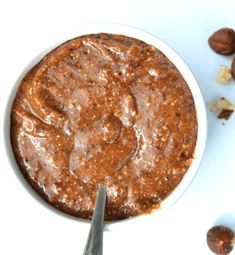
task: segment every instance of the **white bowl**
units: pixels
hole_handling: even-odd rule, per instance
[[[77,31],[69,31],[67,35],[63,35],[57,43],[40,54],[30,63],[17,80],[9,99],[5,116],[5,138],[6,148],[8,151],[8,155],[13,168],[25,187],[32,193],[34,197],[48,207],[54,208],[41,200],[39,197],[29,186],[24,179],[15,161],[10,144],[10,136],[9,132],[10,128],[10,112],[12,103],[16,92],[20,82],[28,70],[30,70],[44,55],[63,42],[75,37],[87,34],[104,32],[107,33],[120,34],[136,38],[154,46],[162,52],[178,69],[186,81],[192,93],[194,100],[197,114],[198,126],[198,130],[197,141],[194,153],[194,158],[188,170],[182,180],[169,196],[161,202],[160,208],[148,215],[144,215],[125,220],[118,221],[111,226],[117,226],[117,223],[133,224],[132,222],[142,221],[146,217],[156,217],[157,213],[161,212],[173,204],[180,197],[190,184],[196,173],[199,167],[203,154],[206,142],[206,138],[207,124],[205,106],[198,84],[188,66],[184,62],[171,48],[158,38],[144,31],[129,26],[114,24],[105,24],[102,23],[98,24],[91,24],[78,27]],[[57,209],[53,211],[59,212]]]

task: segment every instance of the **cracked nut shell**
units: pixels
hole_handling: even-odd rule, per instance
[[[216,53],[224,55],[230,55],[234,53],[235,51],[235,32],[233,29],[229,28],[223,28],[221,29],[220,29],[211,35],[209,39],[208,38],[208,42],[210,46]]]
[[[234,235],[233,231],[229,228],[221,225],[217,226],[215,226],[210,229],[207,233],[207,243],[212,252],[213,252],[220,255],[224,255],[228,254],[232,251],[233,247],[233,241]]]

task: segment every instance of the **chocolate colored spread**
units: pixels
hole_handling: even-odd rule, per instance
[[[62,211],[81,218],[91,218],[98,186],[103,185],[107,190],[107,201],[105,213],[105,220],[116,220],[147,213],[159,207],[162,200],[171,193],[182,179],[191,164],[197,137],[197,118],[193,99],[189,87],[175,66],[156,48],[136,39],[118,35],[101,33],[82,36],[66,42],[49,53],[34,67],[27,73],[21,83],[13,104],[11,116],[11,143],[18,164],[25,177],[34,189],[48,202]]]

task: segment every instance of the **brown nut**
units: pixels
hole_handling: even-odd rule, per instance
[[[235,56],[232,61],[231,69],[231,73],[234,80],[235,80]]]
[[[228,254],[232,251],[233,247],[234,235],[233,231],[229,228],[221,225],[213,227],[207,232],[207,243],[212,252],[213,252],[217,254],[224,255]]]
[[[208,40],[208,42],[211,48],[216,52],[223,55],[230,55],[234,53],[235,51],[235,32],[233,29],[229,28],[223,28],[219,30],[212,34]]]

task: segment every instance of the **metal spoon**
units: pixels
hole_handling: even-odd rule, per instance
[[[98,192],[95,205],[95,209],[93,214],[91,226],[87,241],[83,255],[102,255],[103,253],[103,229],[104,215],[106,199],[106,190],[104,187],[100,186],[98,190]]]

